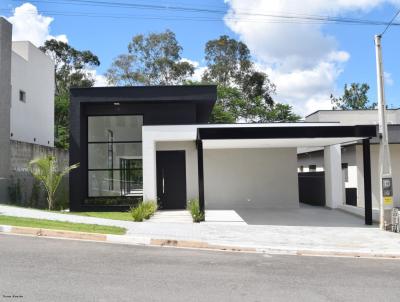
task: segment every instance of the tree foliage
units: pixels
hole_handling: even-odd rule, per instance
[[[230,123],[238,121],[247,122],[297,121],[301,118],[292,112],[291,106],[287,105],[274,103],[272,95],[275,93],[276,87],[270,80],[267,74],[256,69],[252,61],[250,52],[246,44],[224,35],[216,39],[207,42],[205,48],[205,57],[207,68],[202,78],[203,82],[218,84],[218,98],[211,117],[211,122],[218,123]]]
[[[240,121],[244,122],[257,123],[280,122],[293,122],[298,121],[301,117],[292,112],[292,108],[290,105],[278,103],[273,103],[272,105],[266,104],[264,100],[260,96],[250,99],[243,98],[243,94],[238,88],[232,87],[218,86],[217,91],[217,101],[212,112],[210,122],[215,123],[234,123]]]
[[[69,148],[69,90],[72,87],[93,87],[95,80],[90,69],[100,65],[99,59],[90,50],[79,51],[66,43],[52,39],[47,41],[39,48],[51,57],[55,64],[55,77],[56,81],[55,102],[55,141],[56,146],[65,149]]]
[[[30,161],[29,165],[29,169],[32,174],[37,180],[41,182],[45,189],[47,194],[48,208],[50,210],[52,210],[55,203],[55,195],[58,187],[63,177],[68,174],[72,170],[78,168],[79,164],[75,164],[60,170],[58,170],[58,165],[57,160],[55,156],[45,156],[47,157],[38,158]]]
[[[275,93],[275,85],[271,82],[266,74],[255,69],[254,64],[251,59],[250,51],[244,43],[223,35],[217,39],[208,41],[205,47],[205,58],[207,69],[204,74],[202,81],[210,83],[215,83],[221,86],[228,87],[236,87],[240,89],[244,97],[250,100],[261,96],[267,105],[273,105],[273,100],[271,95]]]
[[[372,109],[376,107],[376,102],[371,104],[368,98],[369,85],[365,83],[361,84],[357,83],[351,83],[350,88],[346,83],[344,87],[344,94],[340,97],[334,97],[331,93],[330,99],[334,110],[347,110],[368,109]]]
[[[112,85],[128,86],[139,85],[174,85],[183,83],[186,80],[194,73],[194,66],[188,62],[182,61],[181,56],[182,48],[179,44],[174,33],[167,29],[164,33],[151,33],[146,36],[141,34],[134,36],[128,46],[128,53],[120,55],[115,59],[106,74],[108,82]]]

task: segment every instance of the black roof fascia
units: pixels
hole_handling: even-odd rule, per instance
[[[143,86],[121,87],[101,87],[79,88],[70,88],[71,104],[72,107],[82,104],[126,103],[164,103],[178,103],[182,102],[189,103],[194,103],[197,109],[197,114],[198,120],[208,121],[217,98],[217,86],[213,85],[179,85],[175,86]]]
[[[155,101],[159,102],[164,101],[206,101],[215,102],[216,98],[216,85],[178,85],[176,86],[142,86],[120,87],[101,87],[79,88],[71,88],[70,91],[71,97],[78,98],[82,101],[87,102],[107,102],[130,101]]]
[[[288,126],[284,127],[275,126],[271,127],[232,127],[198,128],[197,133],[197,139],[200,140],[235,139],[280,139],[313,138],[324,138],[347,137],[362,137],[369,138],[376,137],[377,133],[376,125],[357,125],[355,126],[296,126],[292,127]]]

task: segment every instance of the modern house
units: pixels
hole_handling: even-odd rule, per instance
[[[28,41],[12,42],[12,25],[5,19],[0,17],[0,200],[7,200],[7,194],[10,176],[13,171],[24,169],[31,158],[50,151],[54,145],[54,96],[55,82],[54,63],[49,57]]]
[[[342,169],[343,196],[344,204],[339,207],[354,213],[362,213],[364,210],[364,204],[363,155],[363,145],[359,142],[354,142],[341,145]],[[305,119],[306,122],[334,122],[340,125],[351,125],[355,123],[362,125],[373,125],[378,128],[378,114],[377,110],[353,110],[349,111],[335,110],[321,110],[308,115]],[[393,193],[394,206],[400,206],[400,109],[387,109],[387,117],[391,159],[394,188]],[[322,148],[306,149],[299,149],[298,156],[298,171],[302,176],[307,177],[324,178],[324,172],[325,168],[324,159],[324,154]],[[374,215],[374,219],[378,219],[380,194],[379,173],[379,139],[374,137],[371,141],[371,150],[372,192],[372,204]]]
[[[184,209],[188,199],[198,198],[202,209],[230,209],[241,208],[264,209],[273,208],[290,209],[299,207],[298,148],[322,148],[325,155],[325,203],[327,207],[336,208],[343,204],[342,187],[341,145],[361,141],[364,168],[361,176],[364,181],[365,219],[367,224],[372,223],[371,200],[370,139],[376,137],[376,126],[366,125],[312,122],[256,124],[209,124],[209,118],[217,97],[215,86],[157,86],[153,87],[112,87],[71,89],[70,122],[71,127],[70,144],[70,164],[80,162],[80,167],[70,174],[70,207],[72,211],[124,210],[137,199],[157,200],[161,209]]]

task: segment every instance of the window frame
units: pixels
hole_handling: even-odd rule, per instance
[[[87,149],[86,160],[87,164],[86,171],[86,182],[87,186],[86,195],[86,199],[96,199],[96,198],[100,199],[104,198],[117,199],[128,199],[134,197],[143,197],[143,193],[141,196],[113,195],[108,195],[90,196],[89,191],[90,193],[89,182],[89,176],[90,172],[95,171],[101,171],[114,173],[114,171],[122,173],[120,172],[125,169],[115,168],[110,169],[98,168],[100,169],[94,168],[89,168],[89,145],[94,144],[107,144],[107,147],[110,143],[110,140],[101,141],[97,141],[89,142],[89,118],[94,117],[121,117],[125,116],[134,117],[142,117],[142,125],[140,130],[142,133],[142,128],[144,124],[144,115],[142,114],[102,114],[96,115],[87,115],[86,121],[87,125],[87,132],[86,130],[87,139],[86,143]],[[113,138],[111,143],[113,146],[120,143],[131,144],[143,144],[143,138],[140,140],[125,140],[117,141]],[[142,178],[143,176],[143,166],[140,170],[140,168],[131,169],[132,171],[136,171],[141,170],[142,172]],[[143,153],[141,159],[143,165]]]

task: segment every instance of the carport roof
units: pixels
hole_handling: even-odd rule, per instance
[[[275,147],[324,146],[349,142],[366,138],[376,137],[377,131],[375,125],[356,125],[352,126],[332,125],[322,125],[292,124],[287,124],[268,126],[264,125],[259,127],[255,126],[251,127],[245,126],[237,127],[199,127],[197,130],[197,141],[204,141],[204,148],[238,148]]]

